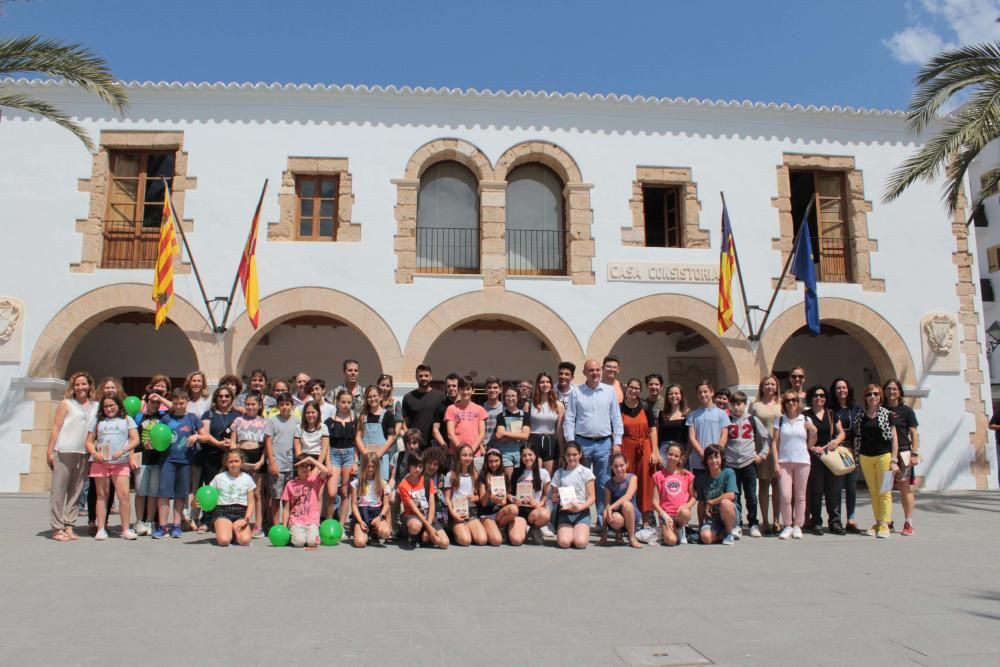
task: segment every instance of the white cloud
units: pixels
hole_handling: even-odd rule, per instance
[[[942,49],[1000,39],[1000,25],[996,21],[1000,16],[1000,0],[921,0],[920,5],[908,2],[906,8],[909,22],[913,24],[897,32],[883,42],[896,60],[905,64],[922,65]]]

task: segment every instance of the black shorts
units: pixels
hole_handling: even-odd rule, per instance
[[[370,528],[373,522],[381,516],[381,507],[359,506],[358,511],[362,518],[364,524]],[[352,523],[352,527],[358,523],[355,519]]]
[[[539,459],[543,462],[553,461],[559,458],[559,450],[557,438],[555,434],[536,434],[532,433],[529,438],[529,445]]]
[[[255,449],[244,449],[242,450],[246,464],[255,464],[259,462],[264,454],[264,447],[259,447]]]
[[[535,508],[521,506],[518,510],[518,516],[526,520],[527,521],[530,514]]]

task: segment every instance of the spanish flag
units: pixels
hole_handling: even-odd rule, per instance
[[[260,212],[267,184],[265,184],[252,221],[250,233],[245,246],[238,271],[239,277],[243,291],[248,316],[253,327],[257,330],[259,323],[259,297],[256,261],[256,249]]]
[[[164,206],[161,223],[157,258],[155,268],[152,298],[155,304],[155,329],[157,330],[166,320],[174,299],[173,276],[173,265],[174,257],[179,254],[179,246],[177,240],[175,227],[176,219],[173,211],[169,187],[164,180],[165,193],[164,198]]]
[[[733,325],[733,315],[732,278],[735,266],[735,249],[733,236],[727,209],[725,203],[723,204],[718,298],[717,315],[717,332],[721,336]]]

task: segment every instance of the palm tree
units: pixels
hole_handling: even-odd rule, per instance
[[[907,128],[916,134],[924,131],[935,118],[942,106],[957,94],[967,95],[966,101],[951,114],[943,118],[944,127],[919,150],[892,173],[883,196],[885,203],[894,200],[918,179],[933,181],[943,167],[946,178],[944,198],[953,214],[958,207],[966,172],[973,161],[988,144],[1000,136],[1000,41],[962,47],[942,52],[923,66],[915,80],[917,87],[907,111]],[[986,198],[1000,191],[1000,160],[983,177],[982,186],[973,204],[974,209]]]
[[[37,35],[0,39],[0,78],[9,77],[15,74],[36,73],[62,78],[80,86],[101,98],[120,114],[124,115],[128,102],[125,89],[115,78],[105,60],[80,44],[66,44],[53,39],[43,39]],[[89,151],[94,152],[94,144],[85,130],[69,116],[48,102],[18,93],[5,93],[0,84],[0,106],[15,108],[40,115],[68,130],[81,140]]]

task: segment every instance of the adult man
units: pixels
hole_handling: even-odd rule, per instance
[[[624,400],[624,392],[618,379],[620,368],[620,361],[618,357],[614,355],[607,355],[603,361],[601,382],[612,387],[619,404]]]
[[[443,448],[447,448],[446,432],[444,423],[446,409],[457,400],[458,396],[460,376],[457,373],[453,372],[446,376],[444,398],[435,411],[431,436],[434,443]]]
[[[530,410],[530,406],[533,394],[533,382],[529,380],[523,380],[518,385],[519,397],[519,401],[522,410]]]
[[[500,379],[496,376],[490,376],[485,379],[484,388],[487,400],[481,406],[486,410],[487,414],[485,442],[488,443],[492,440],[495,431],[498,415],[502,414],[504,407],[500,398],[501,386]]]
[[[295,380],[296,392],[293,397],[294,407],[301,409],[303,405],[311,399],[311,396],[306,389],[307,384],[310,382],[311,378],[304,370],[296,375]]]
[[[344,377],[344,383],[335,387],[331,393],[327,395],[327,400],[331,403],[335,404],[336,395],[342,390],[346,390],[350,392],[352,396],[352,415],[356,417],[360,415],[364,403],[363,390],[358,381],[360,366],[358,361],[352,359],[348,359],[343,362],[342,368]]]
[[[647,389],[647,396],[643,402],[644,406],[650,411],[653,417],[654,421],[658,423],[659,415],[663,408],[665,403],[665,397],[661,394],[664,383],[663,376],[659,373],[651,373],[645,377],[645,381]]]
[[[407,427],[421,431],[423,447],[428,447],[432,442],[431,438],[435,415],[439,406],[444,402],[444,393],[431,387],[432,369],[423,363],[416,367],[415,376],[418,386],[403,397],[402,406],[403,417]]]
[[[597,488],[603,490],[597,496],[597,516],[600,523],[604,508],[603,493],[605,483],[610,479],[609,460],[612,454],[620,452],[623,433],[623,426],[619,404],[612,387],[601,382],[602,366],[594,359],[587,359],[584,368],[586,383],[576,386],[570,394],[563,425],[566,443],[575,442],[580,446],[586,463],[590,465],[596,478]]]
[[[564,408],[568,405],[569,397],[574,388],[572,384],[576,368],[575,364],[567,361],[562,361],[558,367],[558,379],[556,389],[557,397],[563,404]]]

